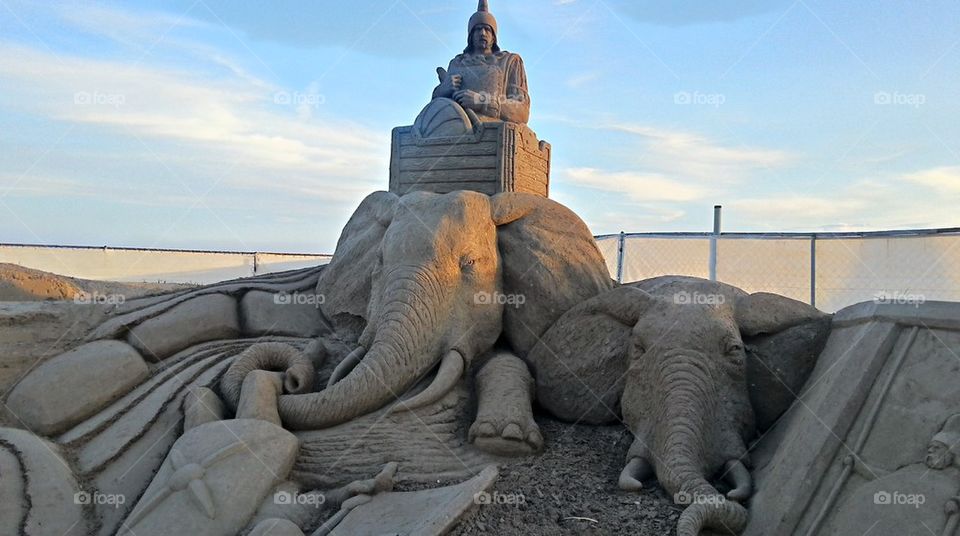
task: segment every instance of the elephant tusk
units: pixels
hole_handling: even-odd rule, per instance
[[[421,392],[407,400],[402,401],[391,409],[390,414],[416,410],[434,403],[444,397],[456,384],[462,376],[465,369],[465,359],[459,351],[454,349],[449,351],[442,360],[436,376],[429,386]]]
[[[644,487],[642,481],[653,475],[653,468],[647,460],[639,457],[632,457],[621,472],[618,483],[621,490],[628,491],[641,491]]]
[[[726,494],[728,499],[740,502],[744,501],[752,495],[752,480],[749,471],[741,460],[734,460],[727,462],[725,467],[726,479],[734,488]]]
[[[366,349],[362,346],[359,346],[338,364],[328,381],[327,386],[328,388],[332,386],[348,375],[359,363],[366,353]]]

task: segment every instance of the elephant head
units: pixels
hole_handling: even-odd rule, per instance
[[[643,479],[654,474],[678,503],[688,505],[677,526],[680,536],[696,536],[704,526],[737,533],[746,525],[747,512],[739,503],[751,494],[750,474],[746,468],[747,444],[756,431],[748,374],[750,362],[759,360],[747,350],[751,341],[807,325],[829,332],[829,317],[805,304],[767,293],[749,294],[730,286],[692,278],[669,277],[621,287],[584,302],[562,317],[531,354],[539,403],[562,418],[600,421],[612,418],[618,403],[623,420],[636,437],[620,482],[625,489],[638,489]],[[714,476],[725,476],[734,488],[724,497],[709,483]],[[800,368],[796,355],[779,362],[786,368]]]
[[[586,225],[564,206],[536,195],[511,193],[489,196],[474,192],[461,191],[445,194],[418,192],[401,197],[380,191],[366,198],[345,227],[333,259],[320,278],[318,288],[324,314],[341,326],[353,322],[364,326],[359,337],[359,348],[339,365],[325,391],[301,395],[282,395],[278,405],[284,425],[296,429],[328,427],[376,410],[398,398],[436,368],[436,377],[427,389],[397,407],[411,409],[438,400],[455,385],[471,362],[502,339],[519,353],[530,349],[539,336],[568,308],[613,286],[601,255]]]

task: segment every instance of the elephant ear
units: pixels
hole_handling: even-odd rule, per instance
[[[526,355],[550,326],[566,312],[578,304],[614,287],[604,260],[588,227],[575,213],[558,203],[538,195],[522,193],[503,193],[491,197],[491,216],[498,229],[498,244],[504,280],[504,294],[522,296],[523,304],[505,308],[504,333],[514,350],[520,355]]]
[[[321,273],[317,287],[318,294],[323,297],[321,309],[339,331],[346,331],[358,336],[367,320],[367,305],[370,300],[373,271],[378,264],[381,247],[386,231],[393,219],[399,203],[399,197],[389,192],[375,192],[364,199],[343,229],[331,262]]]
[[[762,432],[770,428],[790,408],[802,391],[813,370],[830,334],[832,317],[807,304],[781,296],[765,293],[757,293],[737,299],[735,315],[747,350],[747,378],[749,395],[754,411],[758,430]]]
[[[632,332],[633,327],[654,305],[657,298],[632,286],[621,286],[580,303],[562,315],[545,333],[526,357],[535,378],[538,404],[560,420],[597,424],[613,422],[618,419],[620,399],[627,379],[631,356],[631,346],[636,344]]]

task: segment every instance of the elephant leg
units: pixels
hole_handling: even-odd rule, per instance
[[[741,460],[738,459],[727,462],[724,469],[724,479],[734,488],[725,495],[728,499],[741,502],[749,498],[752,494],[752,479],[748,469]]]
[[[501,352],[489,360],[477,374],[478,410],[476,419],[469,432],[469,440],[482,450],[498,455],[511,456],[526,455],[538,452],[543,448],[543,438],[533,417],[532,405],[534,382],[525,362],[513,354]]]
[[[654,476],[654,467],[649,463],[650,453],[646,445],[637,437],[629,450],[627,457],[627,464],[621,472],[618,483],[620,489],[627,491],[640,491],[643,487],[643,481],[648,479]]]

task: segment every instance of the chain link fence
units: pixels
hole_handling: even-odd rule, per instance
[[[866,301],[883,301],[893,303],[921,303],[929,301],[960,301],[960,228],[948,229],[859,233],[782,233],[778,234],[726,233],[716,235],[708,233],[628,234],[598,236],[597,242],[613,277],[622,282],[632,282],[665,275],[680,275],[709,278],[711,269],[711,243],[715,240],[717,245],[716,268],[717,280],[753,292],[772,292],[810,303],[827,312],[834,312],[850,305]]]
[[[98,281],[181,283],[188,284],[210,284],[227,280],[311,267],[329,262],[330,255],[154,249],[10,244],[0,244],[0,263],[8,263],[65,276]]]

